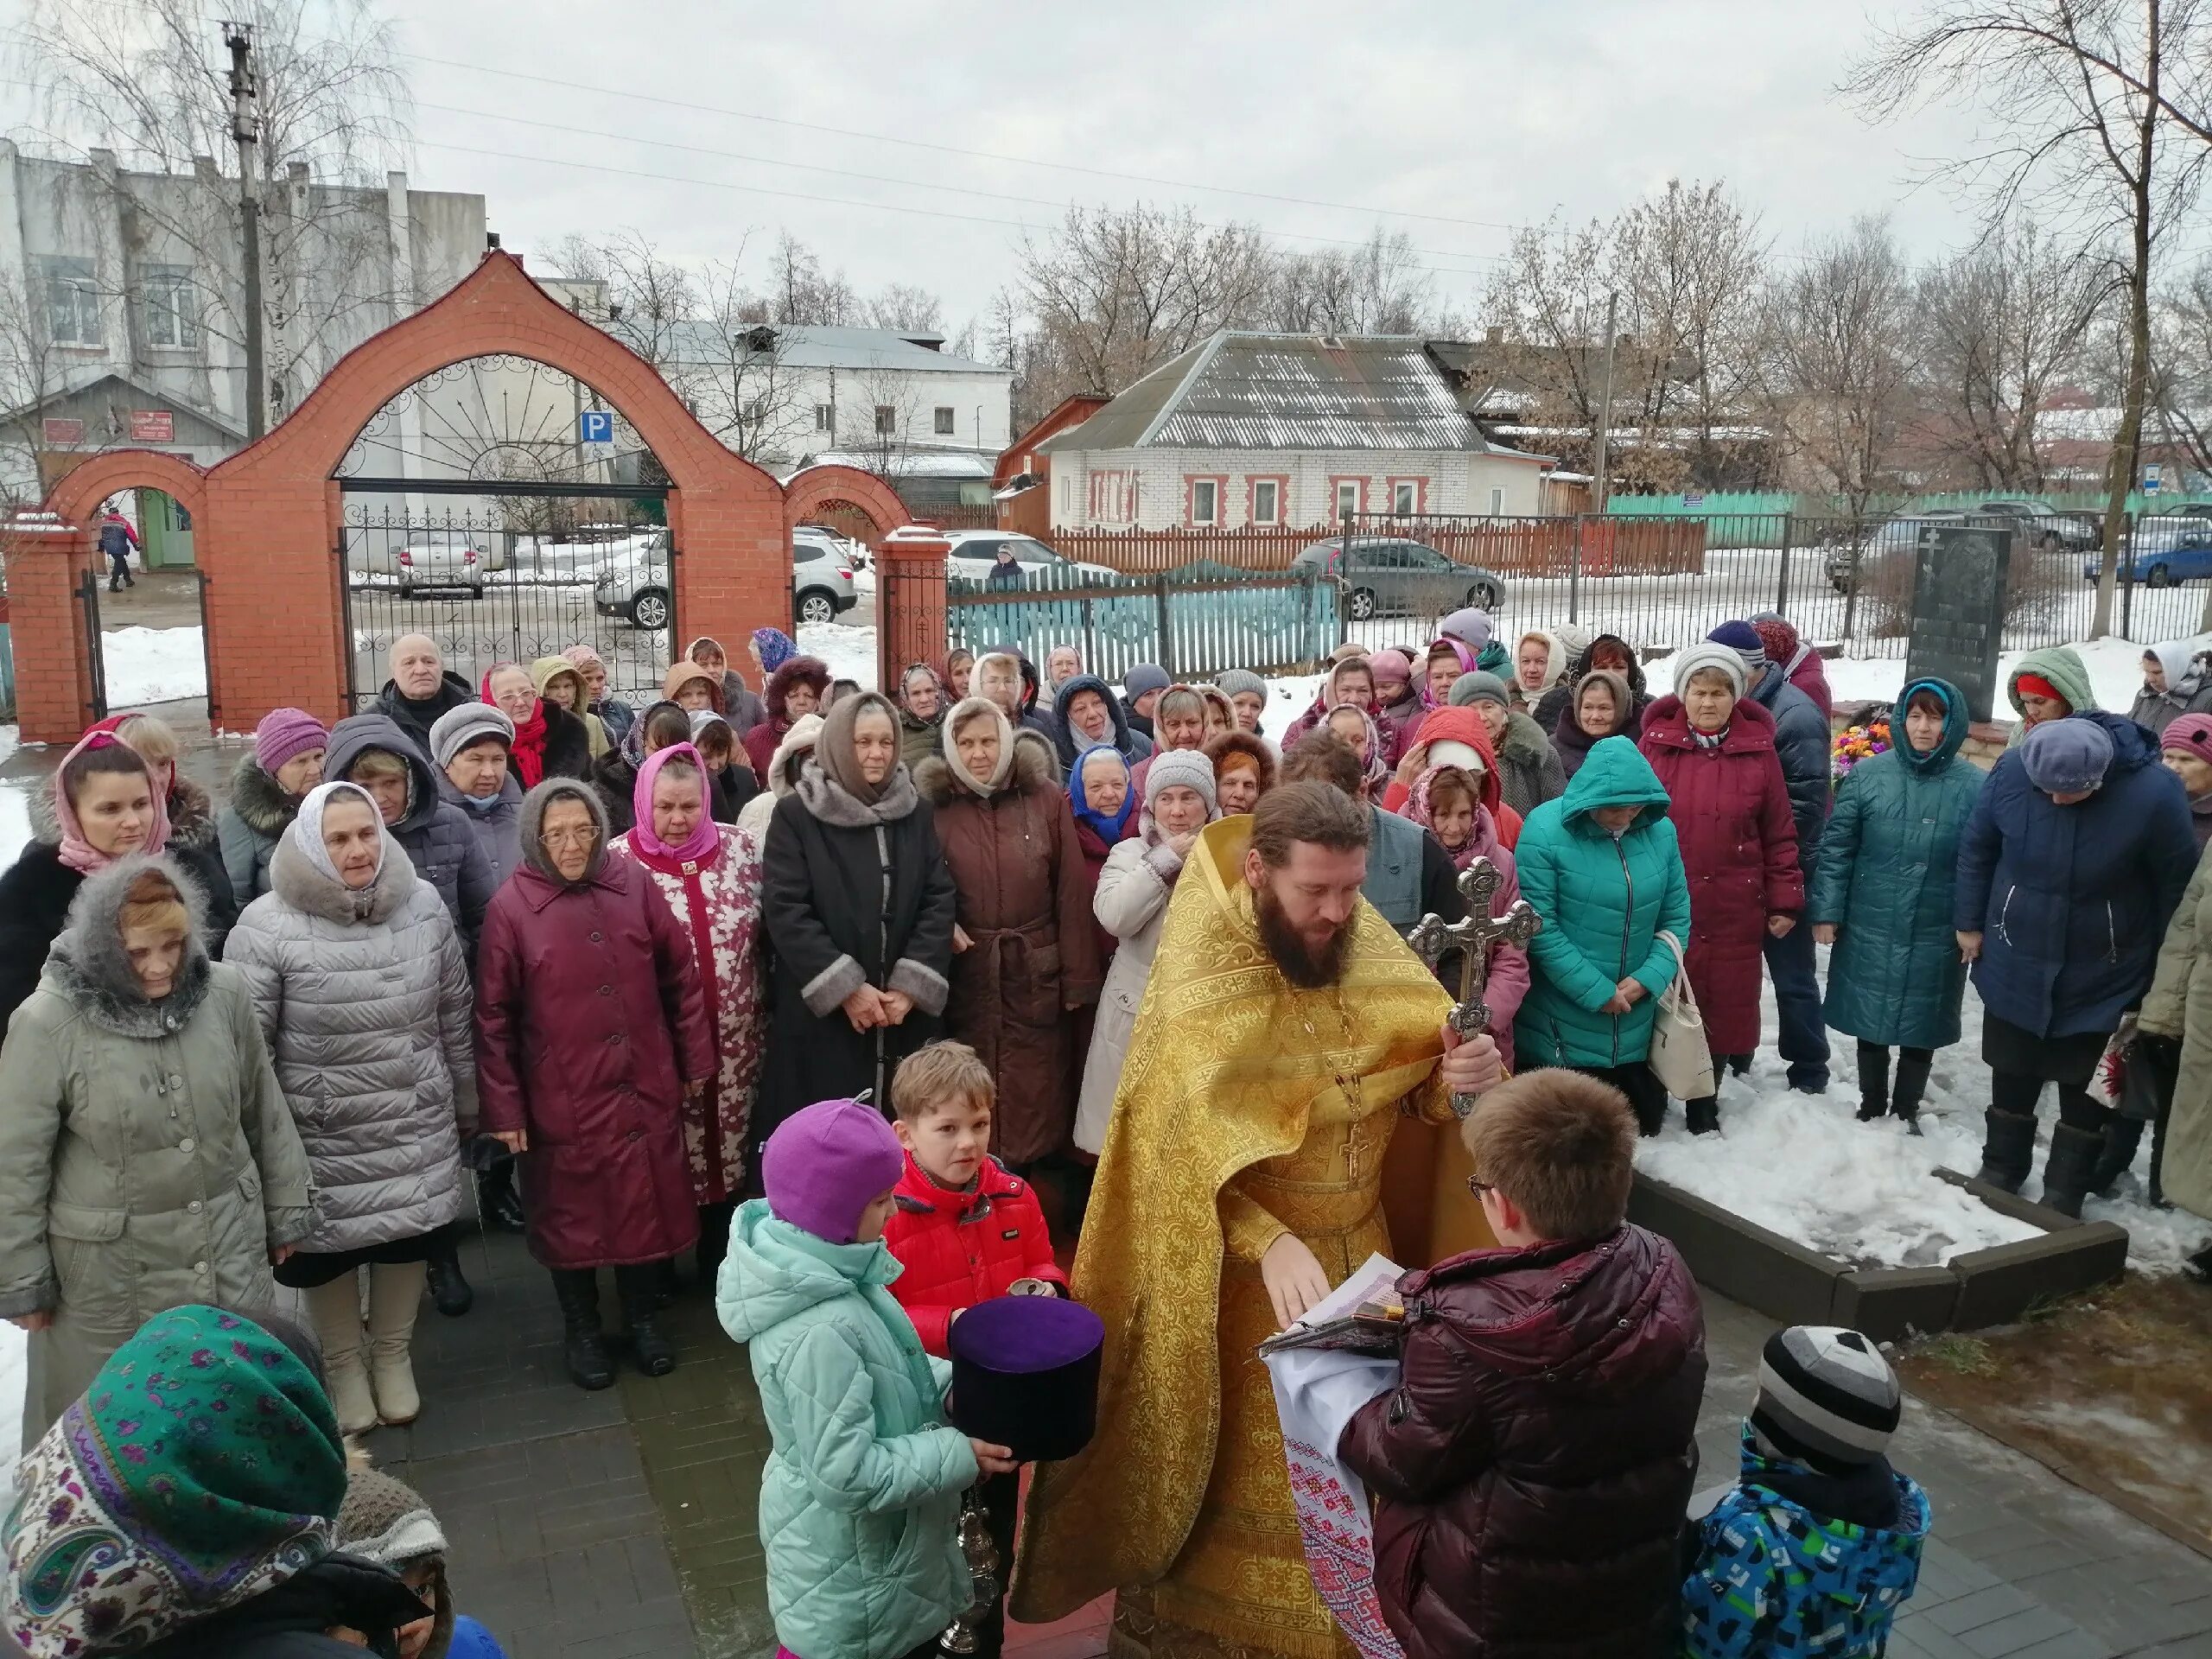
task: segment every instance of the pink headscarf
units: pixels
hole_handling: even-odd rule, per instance
[[[64,759],[62,768],[54,774],[54,798],[56,819],[62,832],[58,855],[64,867],[88,875],[107,868],[118,856],[99,851],[84,839],[81,825],[61,781],[69,761],[83,752],[110,747],[129,748],[111,731],[96,728],[86,734]],[[170,830],[166,804],[162,792],[155,789],[151,769],[141,760],[141,769],[145,772],[151,800],[152,823],[148,837],[131,853],[151,855],[163,851]]]
[[[633,788],[632,803],[635,821],[632,835],[637,849],[652,858],[702,865],[719,852],[721,842],[721,826],[713,819],[707,766],[699,751],[689,741],[657,750],[641,764]],[[697,769],[702,793],[702,815],[687,841],[677,846],[664,842],[654,832],[652,823],[653,786],[661,771],[677,757],[684,757]]]

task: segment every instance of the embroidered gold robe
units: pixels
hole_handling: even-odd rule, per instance
[[[1344,975],[1335,988],[1293,988],[1262,947],[1242,868],[1249,818],[1211,825],[1194,849],[1173,897],[1125,1065],[1074,1269],[1073,1292],[1107,1326],[1097,1434],[1080,1456],[1039,1469],[1027,1506],[1010,1609],[1018,1620],[1053,1621],[1114,1589],[1125,1592],[1116,1652],[1266,1654],[1332,1659],[1343,1643],[1313,1586],[1297,1530],[1272,1390],[1255,1348],[1275,1326],[1258,1262],[1286,1230],[1311,1247],[1334,1284],[1378,1249],[1411,1264],[1493,1242],[1464,1182],[1468,1168],[1435,1068],[1450,998],[1379,914],[1361,903]],[[1151,1640],[1130,1646],[1132,1610]]]

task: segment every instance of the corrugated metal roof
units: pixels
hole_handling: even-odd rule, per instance
[[[1039,446],[1045,450],[1104,450],[1141,447],[1277,450],[1281,449],[1486,450],[1489,447],[1465,413],[1452,386],[1416,336],[1334,337],[1224,331],[1144,377],[1088,422]]]
[[[895,331],[859,327],[773,327],[779,340],[778,359],[785,365],[806,368],[911,371],[1010,375],[1011,372],[964,357],[914,343],[916,339],[940,338],[932,334],[904,335]],[[717,327],[703,321],[673,324],[669,335],[668,359],[676,364],[728,362],[732,350]]]

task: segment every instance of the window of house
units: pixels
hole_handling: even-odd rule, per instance
[[[1362,498],[1363,491],[1362,480],[1343,479],[1335,482],[1335,511],[1339,518],[1347,513],[1357,514],[1363,510]]]
[[[1281,487],[1279,480],[1272,479],[1255,480],[1252,487],[1251,521],[1257,525],[1274,525],[1281,523]]]
[[[1504,493],[1501,487],[1492,487],[1490,492],[1490,512],[1491,516],[1503,516]]]
[[[1058,480],[1058,505],[1059,513],[1064,517],[1072,511],[1075,499],[1075,480],[1072,473],[1064,473]]]
[[[952,435],[955,432],[955,409],[950,406],[936,406],[934,410],[934,433],[938,435]]]
[[[1218,481],[1211,479],[1197,479],[1191,481],[1189,522],[1195,525],[1213,525],[1219,522]]]
[[[1139,515],[1140,494],[1138,475],[1134,470],[1109,470],[1091,473],[1089,476],[1090,517],[1093,523],[1110,524],[1128,524],[1135,523]]]
[[[51,344],[99,346],[101,334],[93,262],[89,259],[56,257],[41,259],[39,264],[46,296],[48,334]]]
[[[199,299],[189,267],[156,265],[143,269],[140,283],[144,334],[149,346],[182,349],[196,348],[200,343]]]
[[[766,405],[765,398],[756,397],[747,401],[745,417],[748,422],[757,424],[764,422],[766,412]]]
[[[896,414],[893,405],[875,405],[874,412],[874,430],[877,435],[893,435],[897,430]]]
[[[834,406],[826,403],[815,405],[815,427],[817,431],[829,432],[834,429]]]
[[[1419,511],[1419,486],[1415,480],[1394,480],[1391,486],[1392,496],[1392,513],[1401,516],[1412,516]]]

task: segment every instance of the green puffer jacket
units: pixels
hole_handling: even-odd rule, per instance
[[[836,1246],[773,1217],[765,1199],[739,1209],[717,1285],[717,1315],[730,1337],[747,1345],[773,1446],[763,1476],[758,1526],[766,1548],[770,1608],[779,1643],[806,1659],[899,1659],[943,1628],[971,1600],[971,1580],[957,1541],[962,1493],[979,1475],[968,1438],[942,1421],[950,1364],[926,1354],[909,1318],[886,1287],[901,1269],[883,1243]]]
[[[2018,747],[2028,728],[2017,683],[2023,674],[2033,674],[2050,683],[2067,701],[2075,715],[2100,709],[2089,675],[2077,653],[2071,647],[2059,646],[2027,652],[2005,677],[2007,699],[2018,719],[2006,747]]]
[[[1986,778],[1978,766],[1955,758],[1970,726],[1962,692],[1944,681],[1922,678],[1907,685],[1896,701],[1891,750],[1855,765],[1840,786],[1808,897],[1806,922],[1840,928],[1829,964],[1825,1005],[1826,1023],[1834,1029],[1879,1045],[1938,1048],[1958,1042],[1966,976],[1953,931],[1953,900],[1959,840]],[[1916,754],[1904,740],[1902,710],[1916,690],[1931,690],[1942,699],[1947,711],[1942,738],[1930,754]]]
[[[1672,983],[1678,970],[1676,957],[1656,936],[1663,931],[1687,943],[1690,929],[1689,893],[1666,792],[1650,766],[1627,736],[1613,736],[1594,744],[1562,798],[1538,805],[1525,822],[1514,853],[1522,894],[1545,923],[1529,946],[1532,982],[1514,1023],[1515,1055],[1520,1066],[1609,1067],[1643,1061],[1648,1055],[1656,996]],[[1616,838],[1588,816],[1593,808],[1627,805],[1643,808],[1626,832]],[[1623,1015],[1601,1012],[1624,977],[1635,977],[1649,993]]]
[[[2212,1220],[2212,964],[2205,957],[2212,948],[2212,849],[2202,857],[2168,927],[2158,958],[2155,977],[2140,1010],[2139,1028],[2144,1033],[2178,1039],[2182,1046],[2162,1170],[2164,1196],[2196,1216]]]

